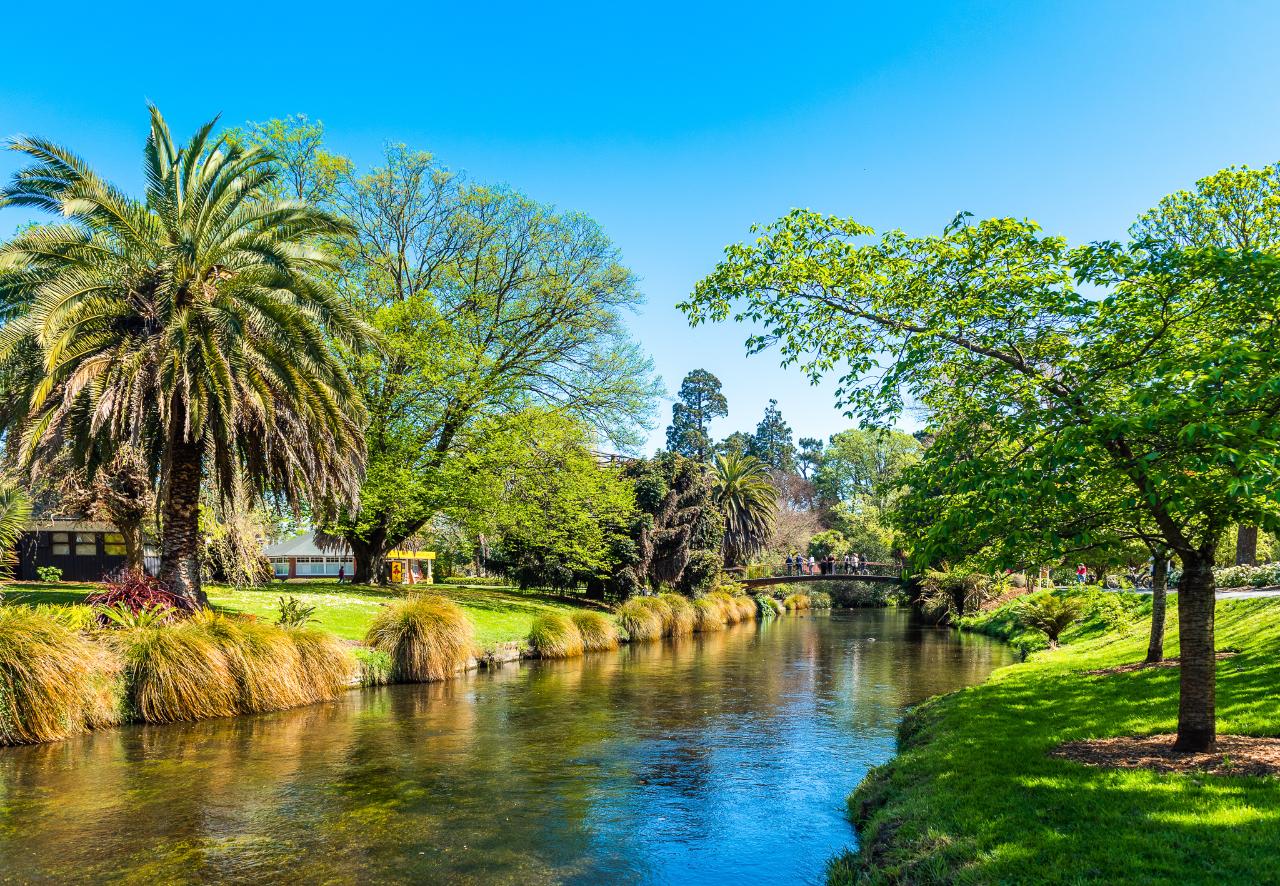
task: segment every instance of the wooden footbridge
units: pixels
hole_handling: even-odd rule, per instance
[[[748,588],[752,588],[783,584],[817,582],[843,582],[858,581],[901,584],[903,580],[903,571],[900,565],[893,563],[864,563],[855,568],[837,561],[828,568],[821,564],[816,564],[811,568],[806,564],[788,566],[784,564],[746,567],[735,567],[727,570],[737,582]]]

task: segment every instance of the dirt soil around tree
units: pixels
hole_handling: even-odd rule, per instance
[[[1280,738],[1231,735],[1219,736],[1214,751],[1191,753],[1174,751],[1174,734],[1160,734],[1140,737],[1120,737],[1068,742],[1050,751],[1050,755],[1090,766],[1146,770],[1163,773],[1203,773],[1217,775],[1280,776]]]

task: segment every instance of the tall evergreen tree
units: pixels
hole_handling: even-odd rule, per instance
[[[775,470],[790,472],[795,469],[795,448],[792,437],[792,430],[785,422],[774,398],[770,400],[763,417],[758,425],[748,453]]]
[[[667,429],[667,450],[701,461],[710,461],[713,448],[708,431],[712,419],[727,416],[727,401],[721,391],[721,382],[715,375],[704,369],[695,369],[685,376],[678,395],[679,399],[673,406],[672,423]]]

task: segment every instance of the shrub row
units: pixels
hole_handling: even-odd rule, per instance
[[[131,721],[163,723],[283,709],[335,697],[355,670],[351,653],[337,637],[307,628],[287,628],[209,613],[171,622],[158,622],[112,630],[91,630],[86,617],[93,613],[85,607],[39,608],[0,607],[0,744],[9,745],[58,740],[89,729]]]

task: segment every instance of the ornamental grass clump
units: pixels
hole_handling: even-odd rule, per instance
[[[238,688],[237,711],[246,713],[281,710],[306,704],[311,700],[297,649],[285,631],[275,626],[210,613],[206,610],[191,619],[190,629],[204,632],[217,646]]]
[[[808,594],[800,593],[794,593],[789,595],[784,599],[783,604],[784,608],[790,612],[795,612],[807,610],[811,608],[811,600]]]
[[[388,653],[392,658],[394,679],[409,682],[430,682],[448,679],[466,666],[473,653],[474,639],[473,627],[461,608],[451,601],[436,595],[423,595],[388,604],[378,611],[365,637],[365,643],[375,649]]]
[[[56,614],[18,606],[0,607],[0,745],[14,745],[59,740],[88,729],[120,723],[119,659],[108,649],[68,625]]]
[[[667,635],[675,637],[691,635],[695,630],[696,616],[692,602],[682,595],[673,593],[660,594],[660,598],[668,607],[671,614],[668,623]]]
[[[303,690],[307,703],[331,700],[350,685],[354,677],[362,673],[351,648],[333,633],[309,627],[292,627],[283,629],[298,652],[301,669]]]
[[[626,633],[630,642],[643,642],[661,638],[664,630],[664,624],[660,613],[644,602],[646,598],[634,597],[621,605],[616,612],[618,623]]]
[[[832,609],[832,599],[829,593],[821,591],[814,591],[809,594],[810,604],[810,609]]]
[[[586,648],[581,632],[573,619],[563,613],[548,613],[535,618],[528,635],[528,641],[540,658],[569,658],[582,655]]]
[[[722,601],[715,599],[709,594],[697,599],[693,603],[695,614],[695,631],[701,633],[709,633],[723,630],[726,625]]]
[[[152,723],[166,723],[232,716],[239,712],[242,691],[235,666],[224,651],[224,639],[198,620],[186,620],[171,624],[123,629],[109,634],[109,641],[123,657],[128,706],[133,718]]]
[[[661,622],[661,636],[670,636],[672,632],[674,614],[670,604],[660,597],[641,597],[640,600],[643,605],[653,611],[659,618]]]
[[[571,617],[581,636],[586,650],[590,652],[616,649],[619,643],[618,626],[613,620],[603,613],[590,610],[579,610],[572,613]]]

